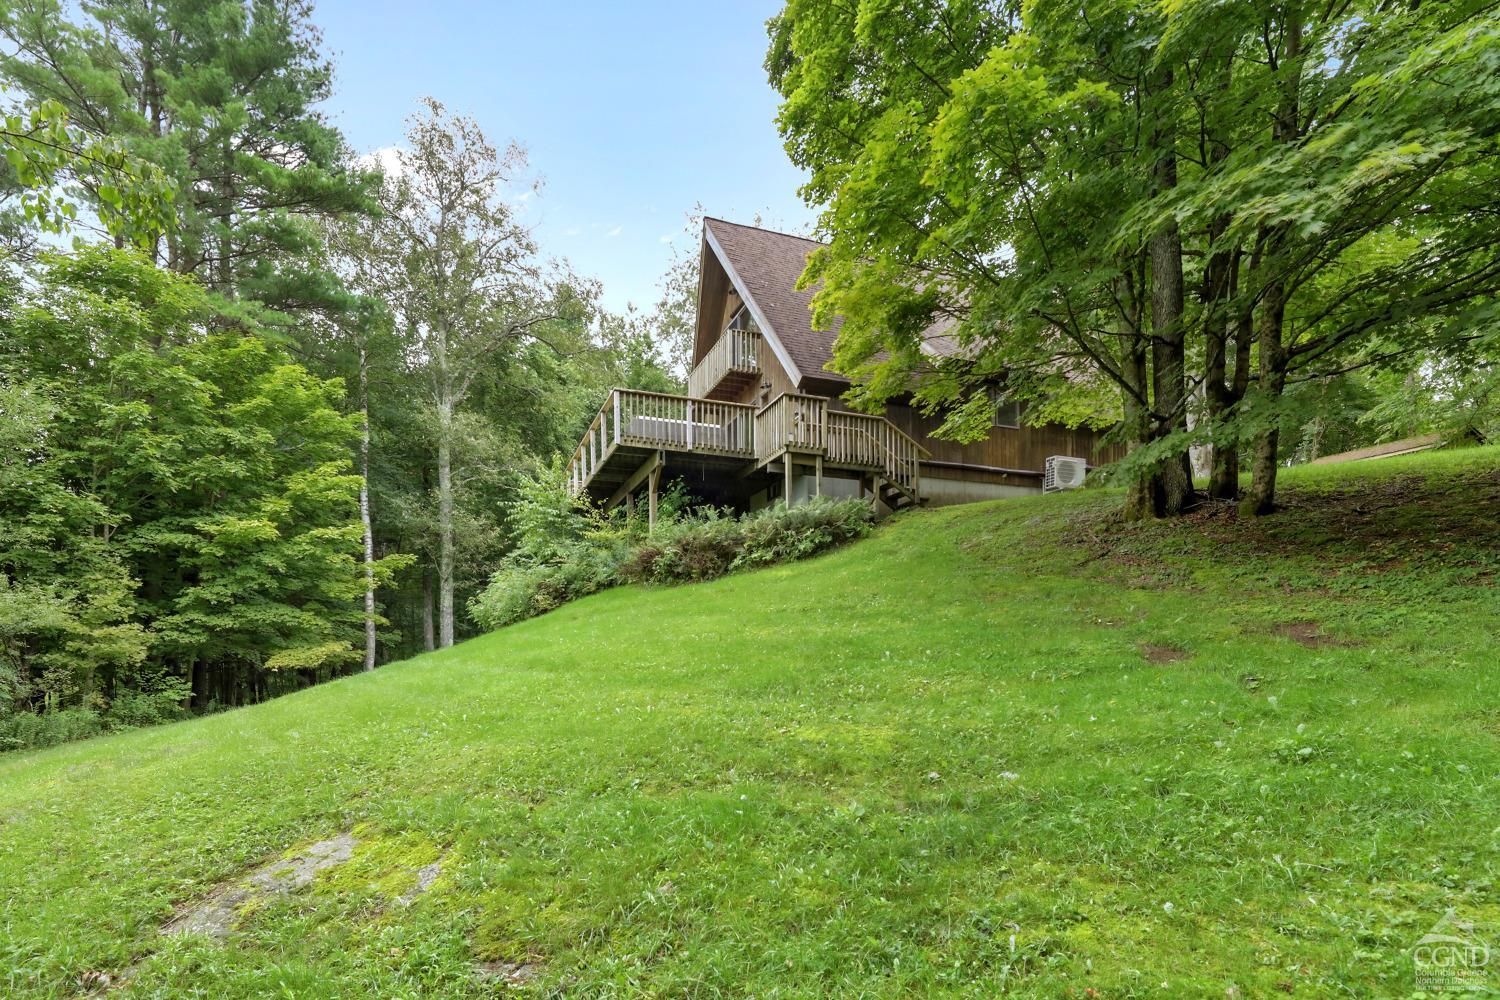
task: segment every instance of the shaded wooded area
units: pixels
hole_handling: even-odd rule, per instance
[[[103,3],[80,9],[39,2],[0,5],[1,72],[17,107],[5,120],[0,232],[6,248],[0,328],[0,715],[74,712],[57,730],[149,721],[182,711],[245,703],[457,639],[476,630],[464,608],[514,541],[514,490],[574,440],[608,385],[671,388],[670,323],[651,314],[605,315],[597,306],[598,285],[544,254],[513,216],[510,198],[538,182],[520,147],[493,145],[473,121],[428,100],[410,120],[403,152],[383,165],[355,155],[318,107],[330,94],[332,68],[308,3]]]

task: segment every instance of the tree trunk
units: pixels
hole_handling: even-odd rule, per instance
[[[438,509],[439,519],[438,612],[439,648],[449,648],[454,642],[454,578],[453,496],[450,447],[452,414],[450,402],[445,392],[439,402],[439,437],[437,451]]]
[[[207,707],[210,696],[209,686],[210,682],[206,665],[200,659],[195,659],[190,666],[191,705],[193,709],[200,710]]]
[[[230,138],[225,136],[221,153],[223,157],[222,172],[218,188],[219,203],[218,210],[220,226],[217,243],[219,258],[211,272],[221,294],[228,298],[234,298],[233,251],[232,237],[235,197],[233,163],[233,148]]]
[[[1221,426],[1236,402],[1229,385],[1228,350],[1233,333],[1233,324],[1227,305],[1233,298],[1240,253],[1217,247],[1210,255],[1204,271],[1201,299],[1204,310],[1204,332],[1205,340],[1203,392],[1207,419],[1212,437],[1208,494],[1215,499],[1233,500],[1238,496],[1237,449],[1221,432]],[[1213,221],[1208,227],[1207,234],[1210,245],[1222,240],[1228,220],[1221,218]]]
[[[447,648],[453,645],[454,637],[453,581],[455,563],[453,525],[452,446],[454,407],[454,380],[447,353],[448,329],[443,322],[435,324],[432,340],[433,387],[437,412],[437,466],[439,551],[438,564],[438,648]]]
[[[1148,249],[1151,264],[1152,378],[1155,437],[1165,437],[1186,427],[1184,288],[1181,234],[1175,220],[1160,227],[1149,239]],[[1192,506],[1193,487],[1187,446],[1163,461],[1153,477],[1154,509],[1159,516],[1176,516]],[[1168,127],[1159,127],[1152,136],[1157,155],[1153,173],[1154,189],[1158,194],[1176,187],[1177,179],[1174,132]],[[1171,74],[1164,74],[1162,92],[1171,90]]]
[[[1127,435],[1127,451],[1133,451],[1150,440],[1150,423],[1147,343],[1140,328],[1140,306],[1132,281],[1127,277],[1118,282],[1118,298],[1127,312],[1121,322],[1121,338],[1123,345],[1121,371],[1126,385],[1121,388],[1123,419]],[[1131,477],[1128,486],[1123,514],[1127,520],[1142,520],[1152,515],[1152,477],[1149,471],[1145,470]]]
[[[1252,349],[1255,338],[1253,300],[1245,291],[1246,282],[1242,277],[1243,258],[1235,260],[1230,277],[1231,285],[1230,294],[1234,302],[1231,341],[1234,353],[1234,364],[1223,398],[1226,415],[1244,399],[1249,387]],[[1238,441],[1231,439],[1215,446],[1213,468],[1211,474],[1210,495],[1222,499],[1237,499],[1240,494],[1240,450]],[[1261,246],[1258,242],[1249,260],[1248,273],[1255,276],[1261,260]]]
[[[435,634],[433,608],[433,596],[432,575],[429,566],[424,565],[422,575],[422,608],[423,650],[429,653],[435,649]]]
[[[1272,411],[1270,424],[1257,438],[1253,460],[1251,487],[1240,505],[1243,512],[1260,515],[1274,511],[1277,470],[1279,459],[1279,423],[1275,410],[1285,387],[1288,359],[1283,340],[1283,332],[1289,275],[1284,271],[1290,233],[1285,223],[1270,233],[1265,242],[1265,262],[1270,274],[1260,298],[1257,335],[1259,355],[1258,386],[1265,406]],[[1284,50],[1277,112],[1272,127],[1273,143],[1297,143],[1300,133],[1300,72],[1303,54],[1303,25],[1298,4],[1288,4],[1286,10],[1286,22],[1283,26]]]
[[[1286,374],[1282,335],[1285,305],[1284,285],[1278,279],[1266,287],[1261,306],[1257,343],[1259,351],[1259,387],[1267,406],[1274,406],[1284,390]],[[1274,510],[1276,481],[1279,458],[1279,427],[1274,417],[1269,426],[1258,435],[1253,454],[1250,487],[1241,503],[1241,511],[1255,515],[1268,514]]]
[[[370,443],[367,352],[362,344],[360,352],[359,373],[359,386],[362,415],[362,429],[360,459],[361,466],[360,509],[363,533],[365,590],[364,599],[365,637],[364,671],[372,671],[375,667],[377,647],[375,578],[374,567],[374,548],[369,489],[370,461]]]

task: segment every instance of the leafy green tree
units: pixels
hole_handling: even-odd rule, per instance
[[[655,322],[656,313],[644,314],[631,307],[619,314],[607,313],[601,316],[597,333],[600,350],[597,360],[600,364],[601,388],[616,386],[654,392],[679,393],[683,391],[683,380],[675,374],[683,369],[677,347],[680,339],[670,331],[664,336]]]
[[[6,186],[19,196],[19,218],[9,222],[12,232],[27,226],[48,233],[61,233],[73,228],[79,218],[78,201],[68,195],[70,185],[80,185],[94,195],[92,202],[99,222],[110,235],[123,239],[133,233],[144,243],[169,230],[175,221],[174,192],[157,166],[140,161],[113,139],[88,135],[71,125],[66,108],[57,101],[45,100],[33,107],[0,113],[0,148],[7,169]]]
[[[943,432],[966,441],[988,434],[995,392],[1046,404],[1048,416],[1064,415],[1053,397],[1080,384],[1088,401],[1073,416],[1097,421],[1100,383],[1117,387],[1126,438],[1151,460],[1131,499],[1132,509],[1180,510],[1186,499],[1185,446],[1146,447],[1184,425],[1181,282],[1152,282],[1153,262],[1180,268],[1178,236],[1169,226],[1119,241],[1111,220],[1172,186],[1169,103],[1151,63],[1149,41],[1161,23],[1144,4],[1135,19],[1119,4],[1095,17],[1052,24],[1046,4],[1020,5],[971,2],[844,6],[793,0],[772,23],[767,68],[785,98],[779,120],[792,159],[811,171],[806,199],[828,205],[821,220],[831,246],[813,256],[805,281],[823,283],[814,303],[820,324],[844,317],[834,364],[856,379],[855,401],[875,406],[912,391],[919,406],[947,415]],[[959,340],[958,352],[931,350],[934,333]]]
[[[66,703],[97,706],[140,679],[133,672],[144,662],[148,642],[136,616],[135,583],[112,540],[114,521],[100,501],[71,487],[57,453],[60,403],[44,388],[0,370],[0,564],[0,713],[56,708]]]
[[[981,433],[994,387],[1032,398],[1115,385],[1132,454],[1122,468],[1146,473],[1128,503],[1131,513],[1173,514],[1193,502],[1185,454],[1194,441],[1210,442],[1216,456],[1209,491],[1226,499],[1238,493],[1241,450],[1251,453],[1250,512],[1272,509],[1282,431],[1302,418],[1286,388],[1420,353],[1446,355],[1492,330],[1500,267],[1490,225],[1496,209],[1497,29],[1489,3],[1275,2],[1225,5],[1204,0],[1115,0],[1098,4],[953,2],[829,4],[792,0],[772,23],[768,70],[785,98],[779,121],[793,159],[811,171],[807,198],[827,205],[822,224],[833,244],[815,257],[804,280],[823,282],[816,301],[821,318],[846,317],[835,361],[858,380],[856,396],[873,403],[914,390],[919,403],[948,414],[947,431],[961,438]],[[933,355],[922,343],[935,329],[958,340],[961,350]]]
[[[410,370],[418,376],[431,443],[436,546],[437,645],[453,644],[461,537],[476,538],[478,533],[460,531],[466,482],[487,479],[514,462],[524,420],[558,426],[547,406],[552,381],[545,377],[549,357],[582,350],[591,307],[582,284],[542,262],[529,233],[515,218],[506,194],[525,161],[519,146],[498,151],[471,118],[449,115],[439,102],[427,99],[422,112],[411,120],[404,147],[382,193],[382,214],[365,225],[350,259],[356,288],[389,304]],[[510,419],[497,421],[490,416],[502,401]]]
[[[96,249],[47,260],[36,291],[14,310],[0,339],[0,371],[25,374],[33,393],[54,403],[45,435],[46,466],[76,510],[56,534],[96,539],[135,581],[129,621],[145,630],[150,642],[149,663],[192,683],[195,704],[243,702],[326,676],[359,659],[351,644],[364,625],[358,476],[351,475],[349,454],[359,434],[357,419],[339,412],[343,387],[336,381],[318,379],[263,337],[223,329],[225,317],[205,288],[129,252]],[[30,564],[58,546],[43,539],[19,542],[6,571],[24,586],[47,577]],[[19,489],[4,514],[13,535],[46,513]],[[391,567],[375,564],[384,583]]]

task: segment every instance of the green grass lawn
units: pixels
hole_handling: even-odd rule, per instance
[[[1215,509],[1174,525],[1114,526],[1108,490],[903,514],[859,544],[807,562],[676,589],[616,589],[472,642],[252,708],[0,760],[0,995],[72,996],[102,973],[129,972],[119,996],[815,995],[1296,996],[1410,995],[1416,988],[1411,947],[1449,909],[1500,948],[1500,589],[1500,449],[1481,449],[1288,474],[1287,510],[1253,525]],[[301,890],[247,907],[229,940],[158,934],[175,910],[280,855],[352,830],[355,856]],[[520,986],[475,975],[479,962],[531,963],[535,976]],[[398,905],[418,868],[441,859],[441,873],[426,895]]]

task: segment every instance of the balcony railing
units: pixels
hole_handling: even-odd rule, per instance
[[[691,372],[688,379],[688,396],[702,398],[711,394],[727,376],[733,373],[753,375],[760,371],[758,356],[759,335],[752,330],[731,329],[725,331]]]
[[[760,467],[790,453],[820,457],[825,465],[874,473],[917,497],[920,480],[920,462],[925,450],[912,438],[881,416],[833,410],[825,397],[786,392],[759,410],[750,405],[633,390],[613,389],[581,441],[568,466],[569,483],[575,491],[582,491],[618,446],[690,452],[751,460]]]
[[[569,464],[569,479],[574,489],[582,489],[617,445],[700,452],[750,459],[753,455],[753,425],[755,409],[752,405],[708,400],[634,390],[614,389],[589,428]]]

